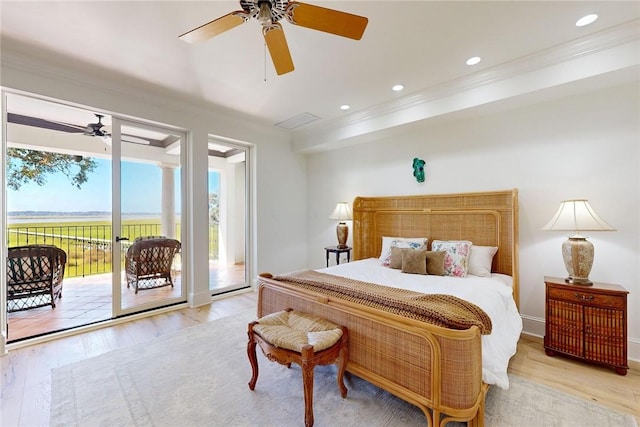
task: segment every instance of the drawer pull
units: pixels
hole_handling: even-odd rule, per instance
[[[575,293],[576,300],[577,299],[583,301],[591,301],[595,298],[594,297],[593,295],[582,295],[578,293]]]

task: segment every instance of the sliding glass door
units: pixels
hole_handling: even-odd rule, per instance
[[[114,269],[113,291],[114,297],[114,315],[116,316],[186,301],[186,284],[181,275],[182,238],[181,225],[182,191],[181,145],[185,142],[185,134],[174,130],[114,118],[112,135],[114,156],[121,160],[113,170],[114,194],[113,212],[120,213],[113,216],[113,229],[119,231],[113,238],[115,260]]]
[[[61,297],[52,301],[50,296],[3,283],[2,292],[11,296],[4,312],[10,342],[103,321],[123,315],[186,301],[185,283],[181,274],[182,242],[182,156],[185,133],[173,129],[125,120],[98,111],[20,94],[2,92],[5,109],[3,138],[5,159],[4,178],[7,187],[3,211],[6,248],[50,244],[63,250],[66,257]],[[131,250],[136,241],[151,237],[158,238],[157,246],[152,245],[148,255]],[[32,267],[14,276],[39,274],[39,268]],[[48,271],[47,262],[42,260],[42,271]]]
[[[209,160],[208,183],[209,205],[209,286],[212,296],[248,287],[249,283],[248,278],[249,255],[248,246],[248,224],[249,200],[248,196],[249,172],[248,164],[250,153],[250,147],[220,139],[211,137],[209,141]]]
[[[5,92],[6,114],[4,118],[6,167],[4,177],[7,187],[4,207],[6,244],[9,254],[19,253],[13,247],[54,246],[64,251],[65,258],[61,297],[53,298],[40,290],[50,279],[48,261],[42,257],[24,258],[10,258],[11,271],[7,273],[7,329],[10,342],[107,320],[112,317],[112,166],[111,117],[104,113],[43,99]],[[30,288],[25,283],[39,278],[46,279]]]

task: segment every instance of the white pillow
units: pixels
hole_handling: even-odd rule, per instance
[[[383,263],[383,264],[388,266],[390,264],[391,250],[392,246],[396,247],[418,249],[426,248],[428,242],[428,238],[412,238],[390,237],[382,237],[382,248],[381,253],[379,258]]]
[[[470,250],[468,275],[469,274],[482,277],[490,277],[493,258],[497,252],[498,248],[489,246],[479,246],[473,245]]]
[[[444,272],[444,276],[466,277],[468,269],[468,262],[470,249],[472,246],[472,242],[468,241],[448,241],[434,240],[432,243],[432,251],[445,251]]]

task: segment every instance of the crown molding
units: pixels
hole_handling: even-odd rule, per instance
[[[292,132],[292,142],[295,150],[305,152],[321,150],[335,144],[335,138],[341,136],[362,136],[362,134],[352,135],[343,131],[348,128],[357,129],[364,133],[373,121],[377,121],[383,126],[386,121],[390,126],[398,122],[392,117],[404,114],[404,124],[429,118],[428,111],[434,110],[433,105],[441,101],[453,98],[458,95],[480,90],[491,85],[497,85],[533,73],[609,51],[630,44],[637,44],[640,39],[640,19],[635,19],[589,36],[584,37],[498,65],[464,77],[446,82],[398,99],[353,113],[336,119],[314,124]],[[630,61],[636,64],[640,63],[640,52]],[[587,77],[582,73],[576,73],[575,80]],[[512,96],[521,95],[522,91],[514,91]],[[468,108],[467,104],[463,102],[460,107]],[[549,87],[553,85],[553,81],[549,80]],[[494,100],[487,98],[487,103]]]

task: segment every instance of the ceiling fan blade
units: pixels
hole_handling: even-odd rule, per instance
[[[368,23],[368,18],[339,11],[318,6],[291,1],[286,11],[286,18],[292,24],[333,34],[357,40],[361,39]]]
[[[82,133],[84,130],[84,126],[79,126],[71,124],[59,122],[17,114],[8,112],[7,117],[7,122],[46,129],[71,133]]]
[[[263,34],[271,57],[278,75],[280,75],[293,71],[294,67],[286,39],[282,27],[279,23],[274,23],[263,28]]]
[[[179,36],[180,39],[190,43],[194,43],[206,40],[231,29],[247,21],[250,17],[243,11],[234,11]]]
[[[133,143],[143,145],[151,145],[151,141],[145,138],[143,138],[131,135],[122,134],[121,137],[121,141],[124,142]]]

